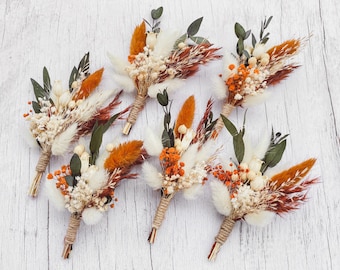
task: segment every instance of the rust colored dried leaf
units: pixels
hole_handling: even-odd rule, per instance
[[[192,125],[194,117],[195,109],[195,99],[193,95],[192,95],[185,101],[178,115],[175,127],[174,129],[176,137],[178,137],[178,130],[179,126],[184,125],[185,125],[186,128],[190,128]]]
[[[117,147],[112,150],[109,156],[106,160],[104,164],[104,167],[110,172],[111,172],[118,168],[124,169],[131,166],[136,163],[139,159],[141,155],[142,151],[143,142],[138,140],[132,140],[134,141],[126,142],[121,144]]]
[[[284,66],[281,70],[278,71],[274,74],[269,77],[266,81],[267,81],[267,85],[275,85],[279,83],[283,80],[287,78],[295,69],[299,67],[298,65],[286,65],[288,66]]]
[[[83,81],[81,86],[79,90],[75,95],[73,99],[76,101],[82,99],[86,98],[94,91],[101,81],[104,68],[101,68],[89,76]]]
[[[283,184],[287,184],[287,188],[291,188],[295,185],[305,177],[311,169],[315,163],[317,159],[312,158],[294,166],[289,169],[275,175],[269,180],[272,184],[273,189],[277,189],[281,187]]]
[[[130,44],[130,52],[129,61],[132,59],[134,59],[133,56],[143,51],[143,50],[146,45],[146,26],[144,20],[140,25],[136,27],[132,36]]]
[[[287,55],[292,55],[296,53],[299,48],[301,44],[301,41],[298,39],[290,39],[292,40],[288,40],[279,45],[273,47],[267,51],[271,58],[278,58]]]

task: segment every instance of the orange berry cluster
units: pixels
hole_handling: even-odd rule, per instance
[[[51,173],[48,174],[47,177],[48,180],[51,180],[55,178],[57,180],[56,187],[60,190],[63,195],[67,195],[68,193],[67,189],[69,185],[68,184],[65,177],[66,176],[71,174],[70,166],[68,165],[63,165],[61,168],[61,170],[55,170],[53,174]]]
[[[245,80],[249,74],[249,70],[247,68],[244,64],[241,64],[237,69],[237,73],[227,79],[226,84],[228,86],[228,90],[231,92],[238,92],[243,86]],[[235,65],[234,64],[230,64],[228,68],[231,70],[235,69]]]
[[[172,147],[168,148],[168,147],[164,148],[163,147],[162,153],[161,153],[159,158],[162,166],[165,170],[165,174],[169,176],[174,175],[178,175],[183,176],[184,174],[184,170],[183,168],[185,164],[182,162],[177,162],[179,161],[181,156],[180,155],[176,149],[177,148]]]

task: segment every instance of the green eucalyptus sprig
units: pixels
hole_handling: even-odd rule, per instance
[[[151,32],[155,33],[159,33],[160,31],[160,27],[159,27],[161,22],[159,20],[163,13],[163,8],[162,6],[156,9],[152,9],[151,12],[151,18],[153,19],[152,24],[147,21],[148,20],[144,19],[145,23],[148,24],[151,29]]]
[[[163,123],[164,125],[164,129],[162,135],[162,143],[163,147],[173,147],[175,139],[174,138],[174,128],[170,126],[171,119],[171,115],[170,111],[171,109],[172,101],[169,101],[168,94],[165,88],[162,93],[158,93],[157,96],[158,103],[163,107],[164,115],[164,119]]]
[[[263,162],[260,170],[262,174],[269,168],[276,166],[281,160],[286,147],[286,139],[289,134],[283,135],[279,132],[275,133],[272,128],[271,140],[270,138],[270,143],[262,160]],[[233,138],[233,143],[235,155],[237,160],[240,165],[244,157],[245,151],[245,146],[243,137],[245,133],[245,121],[246,117],[244,116],[243,124],[242,128],[238,131],[234,124],[227,118],[223,115],[221,115],[224,124],[226,128]]]

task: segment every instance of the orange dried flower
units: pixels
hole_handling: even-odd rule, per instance
[[[81,87],[77,93],[75,95],[73,99],[74,100],[76,101],[80,99],[87,98],[94,90],[99,84],[101,81],[104,68],[102,68],[93,73],[85,79],[82,83]]]
[[[146,45],[146,26],[144,20],[140,25],[136,27],[132,36],[130,44],[130,56],[132,56],[136,55],[141,52],[143,52],[144,48]],[[129,57],[130,58],[128,59],[131,63],[134,59],[134,57]]]
[[[298,39],[290,39],[292,40],[288,40],[279,45],[273,47],[267,51],[271,58],[275,58],[280,57],[287,55],[292,55],[296,53],[300,46],[301,45],[301,41]]]
[[[192,125],[194,117],[195,107],[195,99],[193,95],[192,95],[185,101],[178,115],[176,123],[174,130],[176,137],[178,137],[178,127],[182,125],[185,125],[186,128],[190,128]]]

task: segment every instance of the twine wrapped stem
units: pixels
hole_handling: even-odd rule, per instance
[[[63,251],[62,256],[64,259],[68,259],[69,257],[70,251],[71,253],[73,243],[75,242],[78,229],[80,225],[81,219],[81,214],[75,213],[76,214],[72,214],[70,218],[68,227],[65,238],[64,239],[64,247]]]
[[[136,98],[133,104],[128,117],[127,120],[127,121],[123,129],[123,133],[124,135],[128,135],[130,131],[132,126],[136,121],[139,113],[143,108],[146,102],[146,100],[148,96],[147,94],[145,95],[141,94],[137,94]]]
[[[215,242],[212,247],[212,248],[208,257],[209,261],[214,261],[222,245],[224,244],[232,230],[235,223],[236,222],[234,218],[230,216],[227,217],[226,216],[221,226],[217,236],[215,238]]]
[[[38,192],[38,190],[41,180],[43,173],[45,172],[50,160],[51,154],[52,156],[51,150],[50,148],[46,150],[43,150],[37,164],[36,169],[36,175],[32,182],[28,192],[29,196],[36,197]]]
[[[212,134],[212,136],[215,140],[217,138],[221,130],[223,129],[224,125],[223,121],[221,116],[220,116],[217,121]],[[226,117],[228,117],[235,108],[236,107],[228,103],[225,103],[222,109],[222,110],[221,114],[225,116]]]
[[[174,196],[175,192],[174,192],[168,196],[164,197],[162,195],[162,197],[157,209],[152,225],[152,230],[149,236],[148,240],[152,245],[154,242],[156,237],[157,231],[160,227],[165,217],[165,214],[170,202]]]

